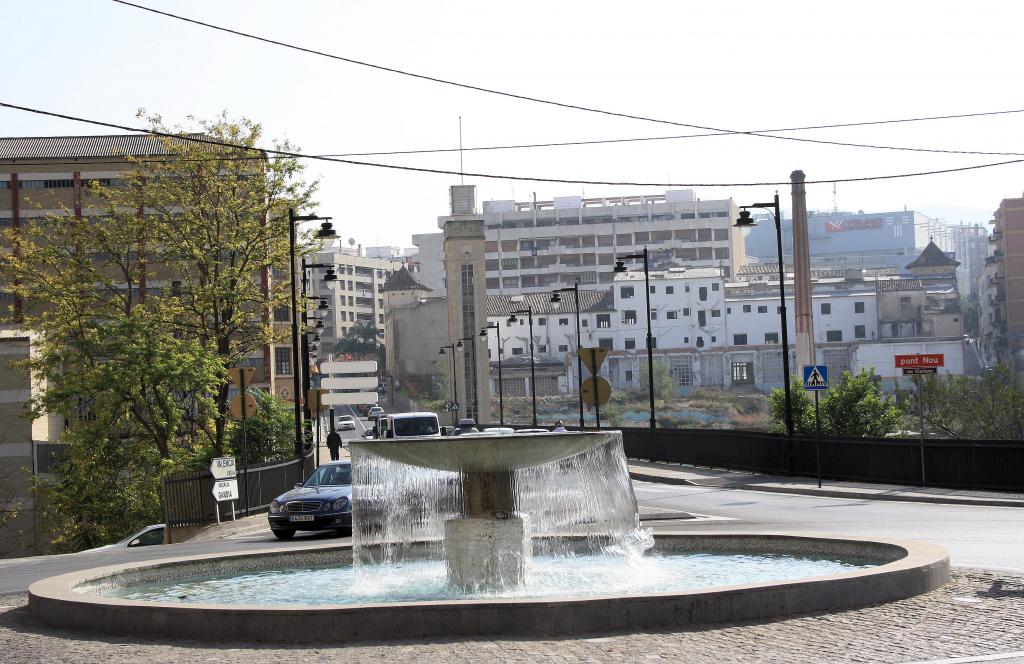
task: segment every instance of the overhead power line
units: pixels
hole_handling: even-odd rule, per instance
[[[261,36],[179,15],[123,0],[111,0],[119,4],[203,27],[301,52],[407,77],[488,94],[556,107],[620,118],[683,127],[711,132],[709,136],[724,135],[741,135],[780,140],[855,148],[957,154],[976,154],[1010,156],[1014,153],[947,150],[893,146],[776,135],[771,132],[788,132],[814,129],[848,127],[887,124],[928,120],[974,117],[1022,112],[1024,109],[971,114],[952,115],[889,121],[872,121],[856,123],[846,123],[768,130],[741,131],[662,119],[580,105],[521,94],[459,82],[368,62]]]
[[[283,157],[312,160],[402,171],[494,179],[551,183],[614,186],[657,187],[669,188],[676,187],[733,187],[778,186],[789,185],[789,181],[705,183],[644,182],[592,180],[568,178],[554,178],[459,171],[370,162],[268,148],[250,146],[207,138],[134,127],[17,105],[0,101],[0,107],[121,130],[146,134],[171,139]],[[1024,162],[1023,158],[1018,159],[961,167],[897,174],[844,178],[830,178],[805,181],[808,184],[874,181],[914,177],[975,170]]]

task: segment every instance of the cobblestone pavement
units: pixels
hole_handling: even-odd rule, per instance
[[[596,634],[578,638],[472,639],[338,645],[281,646],[245,643],[212,644],[187,641],[165,641],[80,633],[41,626],[28,621],[25,593],[0,595],[0,662],[205,662],[387,662],[404,661],[443,664],[451,662],[712,662],[716,664],[760,662],[906,662],[1024,651],[1024,575],[954,568],[952,582],[944,588],[922,596],[890,604],[834,614],[815,614],[764,623],[735,624],[694,630]]]

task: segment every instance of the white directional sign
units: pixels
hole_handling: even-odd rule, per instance
[[[222,457],[220,458],[215,458],[211,461],[210,468],[211,473],[216,480],[222,480],[236,477],[236,466],[234,457]]]
[[[377,404],[379,395],[375,392],[339,392],[335,393],[324,394],[321,400],[322,404],[328,406],[368,404]]]
[[[221,502],[238,500],[239,496],[237,480],[233,479],[219,480],[214,482],[212,493],[216,501]]]
[[[367,377],[333,377],[323,378],[320,385],[324,390],[334,390],[376,389],[378,385],[377,378],[372,376]]]
[[[326,375],[373,373],[377,372],[377,361],[346,361],[344,362],[325,362],[321,363],[319,369],[321,374]]]

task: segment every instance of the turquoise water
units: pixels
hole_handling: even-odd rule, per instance
[[[445,561],[415,560],[355,569],[349,564],[314,569],[300,568],[162,582],[105,591],[106,596],[137,600],[190,603],[285,605],[345,605],[419,601],[498,598],[505,599],[539,599],[563,596],[591,596],[681,592],[717,586],[797,579],[838,573],[869,567],[871,562],[774,554],[662,553],[657,551],[641,556],[596,555],[560,557],[534,556],[527,584],[513,590],[462,593],[447,586]]]

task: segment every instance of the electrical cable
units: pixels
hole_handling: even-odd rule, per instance
[[[941,116],[929,118],[822,125],[762,131],[740,131],[624,113],[520,94],[458,82],[367,62],[260,36],[205,22],[123,0],[112,0],[112,2],[177,20],[246,38],[306,53],[394,74],[483,93],[562,108],[621,118],[690,128],[713,132],[708,135],[741,135],[789,141],[868,149],[945,153],[950,154],[984,154],[1000,156],[1011,156],[1005,153],[949,150],[892,146],[775,135],[771,131],[775,132],[885,124],[933,119],[947,119],[1022,112],[1017,110],[972,114]]]
[[[496,179],[547,183],[670,188],[782,186],[789,185],[789,181],[714,183],[684,183],[613,181],[539,177],[470,172],[361,161],[274,149],[248,146],[192,135],[185,135],[127,126],[17,105],[0,101],[0,107],[52,117],[177,140],[295,159],[310,159],[319,161],[402,171]],[[897,179],[975,170],[1024,162],[1024,158],[969,166],[897,174],[848,178],[834,178],[807,180],[805,184],[857,182]]]

